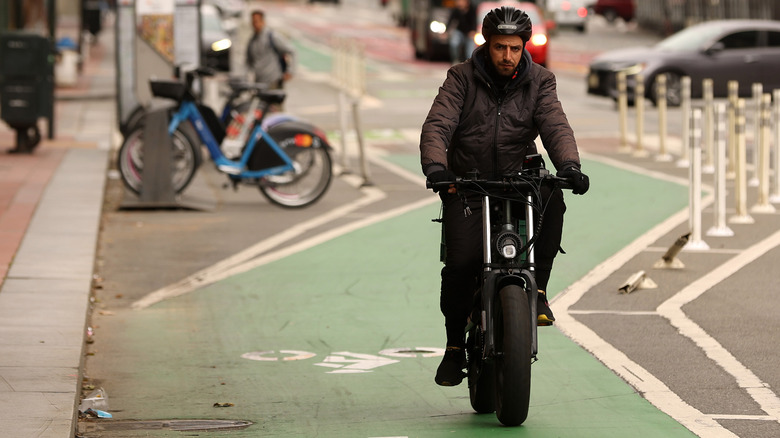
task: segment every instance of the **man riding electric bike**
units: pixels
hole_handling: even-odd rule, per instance
[[[434,101],[423,126],[420,145],[422,170],[431,183],[452,181],[474,170],[484,177],[495,178],[521,169],[526,156],[538,153],[534,141],[538,135],[559,176],[570,180],[575,194],[583,194],[589,189],[589,178],[580,171],[580,159],[574,134],[557,96],[555,75],[534,62],[525,47],[532,34],[531,20],[526,13],[513,7],[504,6],[490,11],[483,20],[482,32],[487,42],[475,51],[471,59],[451,67]],[[445,265],[442,272],[440,307],[445,319],[447,341],[445,355],[435,377],[436,383],[443,386],[456,386],[463,380],[465,361],[465,327],[479,280],[482,261],[482,226],[479,199],[467,197],[451,189],[439,192],[443,205],[443,221],[446,251]],[[560,248],[565,206],[562,192],[558,189],[542,193],[546,211],[535,245],[536,257],[535,276],[539,290],[538,325],[552,325],[554,318],[544,294],[555,257]]]

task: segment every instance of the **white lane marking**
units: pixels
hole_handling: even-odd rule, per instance
[[[632,360],[622,352],[607,342],[587,326],[577,321],[568,309],[581,299],[584,294],[669,231],[687,220],[687,209],[674,215],[649,231],[593,269],[581,279],[554,297],[552,301],[556,306],[556,324],[560,331],[592,354],[645,397],[653,405],[670,416],[697,435],[718,438],[736,438],[736,435],[725,429],[709,416],[687,404],[660,380]]]
[[[704,351],[706,355],[736,379],[738,385],[742,388],[759,404],[762,409],[776,421],[780,422],[780,398],[749,369],[745,366],[727,350],[682,311],[684,305],[691,302],[716,285],[765,254],[780,245],[780,230],[769,237],[748,248],[742,253],[732,258],[689,285],[657,307],[658,313],[670,320],[671,324],[677,328],[682,335],[690,339]]]
[[[356,210],[386,198],[387,194],[373,187],[366,187],[361,190],[365,196],[353,202],[337,208],[310,220],[293,226],[238,253],[196,273],[178,282],[150,293],[132,304],[133,309],[143,309],[164,300],[185,294],[224,278],[226,272],[232,272],[238,266],[279,245],[303,234],[317,227],[346,216]]]
[[[152,292],[133,303],[132,308],[138,310],[144,309],[161,301],[183,295],[215,282],[296,253],[348,233],[384,220],[392,218],[439,201],[438,197],[430,196],[413,203],[339,227],[258,258],[258,256],[317,227],[346,216],[358,209],[382,200],[388,197],[386,193],[375,187],[368,186],[361,189],[365,196],[352,203],[342,206],[308,221],[296,225],[278,234],[177,282]],[[368,153],[368,157],[373,163],[381,166],[409,181],[424,187],[424,178],[394,164],[381,159],[379,153]]]
[[[331,374],[358,373],[370,372],[374,369],[383,366],[398,363],[398,360],[380,356],[347,352],[335,352],[325,358],[322,363],[315,363],[318,366],[337,368],[327,373]]]
[[[556,326],[567,336],[592,354],[645,397],[649,402],[670,416],[697,435],[715,438],[735,438],[736,436],[716,422],[712,417],[701,412],[686,403],[660,380],[632,360],[622,352],[604,340],[588,327],[573,318],[574,311],[570,312],[569,308],[578,302],[587,291],[607,278],[634,257],[645,250],[671,230],[688,220],[689,212],[687,207],[654,227],[621,250],[597,266],[581,279],[554,297],[552,301],[560,311],[556,311]],[[623,169],[662,180],[684,185],[689,184],[686,179],[671,176],[597,155],[585,154],[590,159]],[[711,202],[711,194],[702,204]]]

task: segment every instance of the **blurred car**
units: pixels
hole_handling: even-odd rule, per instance
[[[531,20],[532,24],[532,36],[526,45],[526,49],[531,55],[534,62],[543,66],[547,65],[549,42],[547,34],[547,23],[541,10],[535,4],[527,2],[505,1],[497,2],[484,2],[478,5],[477,10],[477,32],[475,36],[475,43],[479,46],[485,43],[485,39],[481,32],[482,28],[482,22],[489,11],[502,6],[511,6],[526,12]]]
[[[607,21],[611,23],[615,22],[618,17],[623,19],[625,21],[630,21],[634,19],[635,4],[634,0],[598,0],[593,4],[590,7],[594,14],[600,15],[606,18]]]
[[[546,8],[549,16],[555,23],[557,27],[572,27],[581,32],[586,31],[586,24],[589,13],[588,3],[593,0],[548,0]]]
[[[715,97],[727,97],[727,81],[734,80],[739,82],[739,95],[750,96],[753,83],[762,83],[765,91],[780,87],[780,22],[767,20],[717,20],[694,25],[672,35],[652,47],[631,48],[605,52],[591,61],[587,81],[589,94],[617,98],[616,74],[621,71],[626,72],[629,101],[633,101],[636,75],[643,74],[646,97],[655,103],[654,83],[661,74],[667,77],[667,91],[666,98],[669,105],[676,106],[681,103],[681,79],[686,76],[691,78],[691,98],[702,98],[702,79],[712,78]]]
[[[451,14],[451,1],[445,0],[409,0],[408,19],[411,41],[416,59],[437,60],[449,60],[449,48],[446,25]]]
[[[216,7],[219,13],[222,18],[240,18],[246,8],[246,4],[244,0],[202,0],[202,4],[210,4]]]
[[[205,66],[213,68],[222,71],[230,71],[230,55],[232,43],[231,37],[226,31],[223,26],[219,12],[216,7],[210,4],[203,3],[200,8],[201,14],[201,63]]]

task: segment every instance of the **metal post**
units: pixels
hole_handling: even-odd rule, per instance
[[[773,92],[773,140],[774,168],[774,181],[772,193],[770,196],[770,203],[780,203],[780,89],[775,89]]]
[[[691,230],[691,237],[685,248],[687,250],[709,250],[709,246],[702,239],[702,231],[701,216],[702,212],[701,201],[701,164],[702,160],[701,139],[701,124],[702,110],[697,108],[693,110],[691,121],[691,165],[689,174],[691,179],[690,188],[690,218],[689,222]]]
[[[734,179],[736,175],[735,171],[736,161],[737,140],[735,131],[736,127],[736,110],[738,99],[738,82],[733,80],[728,82],[728,100],[729,104],[728,109],[728,130],[727,164],[726,179]]]
[[[733,236],[734,232],[726,225],[726,164],[727,134],[726,103],[719,103],[716,107],[715,115],[717,130],[714,159],[714,168],[715,204],[713,208],[714,216],[713,226],[707,231],[706,235],[711,236],[726,237]]]
[[[757,187],[759,184],[758,170],[759,166],[759,155],[761,131],[761,111],[762,105],[763,85],[760,83],[755,83],[752,85],[753,101],[753,140],[751,144],[753,170],[752,175],[748,181],[748,186],[753,187]]]
[[[620,144],[618,152],[622,153],[626,153],[630,152],[630,147],[628,146],[627,135],[627,124],[628,112],[626,79],[626,75],[624,71],[620,71],[617,75],[618,99],[619,122],[620,134]]]
[[[637,74],[635,77],[635,87],[634,100],[635,104],[637,121],[636,122],[636,143],[634,156],[639,157],[643,157],[647,156],[647,152],[644,148],[643,143],[644,121],[644,96],[645,92],[644,79],[643,75]]]
[[[735,190],[736,214],[729,219],[729,223],[746,224],[750,224],[754,223],[754,219],[748,214],[747,207],[747,179],[746,170],[745,119],[745,100],[739,97],[736,102],[735,115],[736,124],[734,129],[736,144],[734,169],[735,167]]]
[[[682,133],[681,137],[683,142],[681,152],[681,157],[677,163],[677,167],[690,167],[690,161],[689,155],[690,149],[690,122],[691,100],[691,79],[687,76],[681,77],[681,99],[682,123]]]
[[[703,173],[711,174],[714,173],[713,147],[715,130],[714,121],[714,104],[713,79],[703,79],[704,110],[704,146],[703,151],[704,161],[702,169]]]
[[[756,213],[773,213],[776,211],[773,205],[769,203],[770,141],[771,130],[770,123],[771,94],[766,93],[762,95],[760,117],[760,134],[757,144],[758,148],[756,152],[758,156],[758,166],[756,170],[756,174],[758,179],[758,203],[751,208],[751,212]]]
[[[668,153],[666,148],[667,126],[667,101],[666,96],[667,92],[667,88],[666,84],[667,80],[667,76],[661,73],[656,80],[656,96],[659,119],[659,152],[656,158],[657,161],[666,162],[672,161],[672,156]]]

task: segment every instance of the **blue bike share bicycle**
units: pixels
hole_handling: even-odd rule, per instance
[[[168,80],[149,80],[154,97],[173,99],[177,104],[171,115],[168,131],[172,141],[172,160],[171,179],[174,193],[181,193],[192,180],[202,161],[201,144],[205,146],[217,169],[228,176],[231,185],[235,188],[240,184],[257,186],[263,195],[271,202],[282,207],[295,208],[308,206],[320,199],[328,189],[333,175],[329,144],[323,131],[306,122],[288,115],[278,114],[268,115],[269,106],[283,103],[286,96],[283,90],[265,90],[262,85],[244,90],[252,95],[252,104],[243,118],[248,125],[239,130],[238,138],[226,138],[226,130],[212,109],[201,103],[192,90],[194,78],[198,75],[207,75],[211,72],[205,68],[186,73],[184,81]],[[142,187],[144,126],[137,126],[127,133],[118,155],[117,166],[125,185],[134,193],[141,193]],[[241,155],[234,159],[227,158],[220,145],[227,141],[242,141]]]

